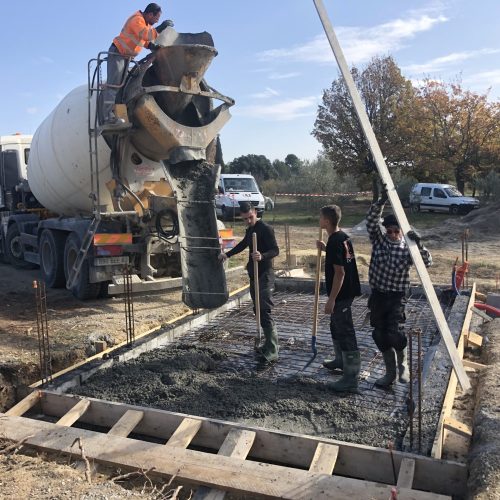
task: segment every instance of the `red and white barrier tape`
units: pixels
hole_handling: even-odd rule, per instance
[[[305,197],[328,197],[347,196],[370,195],[373,193],[370,191],[360,191],[362,192],[340,193],[324,193],[320,194],[302,193],[276,193],[275,196],[282,196]]]

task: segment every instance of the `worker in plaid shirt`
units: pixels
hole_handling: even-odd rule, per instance
[[[380,220],[387,197],[387,192],[385,188],[381,197],[376,203],[372,204],[367,216],[367,228],[372,246],[372,253],[369,270],[369,281],[372,291],[368,304],[370,311],[370,322],[373,329],[372,336],[378,348],[382,353],[384,360],[386,372],[384,376],[376,380],[375,385],[382,387],[388,387],[396,380],[396,364],[397,364],[400,382],[405,383],[409,381],[407,361],[407,339],[404,331],[405,315],[405,309],[410,286],[409,271],[413,261],[396,217],[392,213],[383,218],[384,231],[380,225]],[[426,267],[431,266],[432,258],[429,252],[421,243],[421,239],[416,231],[408,231],[407,236],[417,244]]]

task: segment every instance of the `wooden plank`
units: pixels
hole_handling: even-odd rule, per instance
[[[184,418],[173,434],[165,444],[165,445],[170,447],[187,448],[199,430],[202,424],[201,420],[190,418]]]
[[[339,451],[339,447],[335,445],[331,445],[323,443],[318,443],[317,447],[309,468],[310,472],[332,475],[337,459]]]
[[[467,338],[468,344],[471,344],[477,347],[481,347],[483,342],[483,337],[474,332],[470,331],[468,332]]]
[[[21,416],[36,405],[40,401],[41,397],[41,391],[35,390],[27,396],[6,412],[6,415],[13,416]]]
[[[397,488],[406,488],[411,489],[413,485],[414,476],[415,468],[415,460],[406,458],[405,457],[402,461],[399,471],[397,482]]]
[[[231,429],[219,450],[218,455],[230,457],[243,460],[247,457],[254,442],[255,438],[255,432],[241,429]],[[223,500],[226,494],[225,491],[216,489],[208,488],[205,486],[201,486],[196,492],[193,497],[193,500]]]
[[[90,405],[90,401],[86,399],[82,399],[75,405],[64,415],[57,421],[57,425],[68,426],[72,426],[87,410]]]
[[[18,441],[26,439],[26,444],[47,451],[77,454],[79,452],[72,446],[76,439],[81,438],[84,444],[87,458],[108,465],[129,470],[153,470],[152,474],[167,478],[174,476],[180,481],[214,487],[237,493],[246,493],[254,497],[265,497],[303,500],[307,499],[324,500],[334,498],[342,499],[367,498],[386,500],[390,497],[393,486],[344,477],[315,474],[306,471],[266,463],[243,460],[174,447],[169,447],[169,452],[165,454],[165,446],[82,429],[67,427],[62,433],[60,426],[47,422],[18,417],[2,416],[2,426],[5,436],[12,440]],[[398,499],[431,500],[440,500],[450,497],[402,488],[398,492]]]
[[[332,26],[330,22],[322,0],[314,0],[315,5],[331,47],[345,82],[347,88],[351,96],[353,104],[382,181],[386,186],[390,203],[404,235],[414,264],[435,319],[461,386],[464,391],[470,390],[471,385],[462,363],[442,309],[417,245],[414,241],[406,236],[411,229],[404,210],[394,185],[383,155],[372,128],[366,111],[343,54]]]
[[[439,460],[442,456],[442,450],[446,435],[447,432],[443,425],[445,418],[450,415],[454,402],[457,386],[457,378],[455,372],[452,371],[445,395],[433,445],[431,452],[431,457]],[[468,333],[473,311],[472,311],[475,298],[476,283],[473,283],[471,292],[459,339],[457,348],[459,355],[463,358],[465,338],[467,331]]]
[[[464,361],[463,362],[465,367],[467,367],[472,368],[476,370],[481,370],[486,368],[489,366],[483,364],[464,359]]]
[[[472,429],[468,426],[451,417],[446,417],[443,424],[444,428],[469,439],[472,435]]]
[[[393,482],[393,477],[390,452],[386,449],[286,432],[270,430],[258,427],[202,417],[196,417],[202,421],[202,426],[191,444],[218,452],[229,431],[234,428],[254,431],[256,435],[252,451],[252,459],[260,460],[308,469],[318,443],[322,442],[339,446],[340,451],[335,470],[336,474],[344,476],[389,484]],[[111,428],[127,409],[144,411],[144,418],[138,425],[134,432],[165,441],[175,430],[187,415],[173,412],[89,398],[93,403],[80,421],[102,427]],[[467,468],[465,464],[441,460],[436,460],[429,457],[394,451],[393,456],[396,468],[400,466],[402,458],[408,457],[416,459],[414,488],[436,492],[448,495],[461,495],[467,484]],[[59,417],[75,404],[80,397],[43,390],[42,410],[45,415]]]
[[[488,322],[492,320],[492,319],[488,314],[481,310],[475,307],[472,307],[472,312],[476,314],[484,320],[484,321]]]
[[[140,411],[132,410],[127,410],[125,413],[118,421],[110,430],[108,434],[117,436],[126,437],[131,433],[144,416],[144,412]]]

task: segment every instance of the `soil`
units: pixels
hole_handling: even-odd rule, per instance
[[[38,365],[38,338],[32,281],[38,278],[38,270],[18,270],[0,263],[0,410],[4,410],[25,395],[27,385],[38,380],[40,375]],[[66,289],[47,291],[48,318],[54,372],[64,368],[94,353],[94,340],[104,339],[111,345],[125,340],[125,323],[123,299],[119,297],[83,302],[74,299]],[[468,250],[470,264],[469,283],[476,281],[478,290],[484,293],[498,289],[500,270],[500,235],[498,229],[498,211],[490,207],[484,211],[478,210],[464,217],[451,219],[432,230],[422,231],[423,240],[433,255],[434,263],[429,272],[433,283],[450,284],[453,265],[457,256],[461,261],[462,247],[461,237],[465,228],[470,227]],[[279,383],[273,386],[259,386],[257,379],[248,385],[248,404],[238,406],[243,420],[271,427],[278,426],[281,416],[291,411],[304,428],[315,428],[316,432],[330,434],[331,428],[314,401],[322,395],[322,387],[313,388],[307,379],[300,379],[295,384]],[[67,498],[67,490],[62,481],[72,482],[72,488],[77,488],[70,469],[57,476],[59,469],[51,464],[43,465],[43,458],[19,456],[1,459],[0,497]],[[188,311],[181,299],[181,291],[176,290],[134,297],[134,306],[136,335],[157,327]],[[218,391],[229,387],[246,374],[225,373],[216,377],[220,390],[214,382],[217,372],[210,369],[212,361],[208,361],[199,372],[202,377],[198,383],[205,384],[203,390],[211,394],[212,402],[200,403],[200,414],[217,416],[224,419],[224,409],[217,401]],[[290,226],[291,252],[306,269],[315,260],[316,252],[314,243],[317,237],[317,227]],[[371,248],[365,234],[353,236],[361,280],[366,281]],[[265,415],[259,415],[252,403],[259,390],[263,395],[265,405],[273,397],[281,402]],[[276,226],[275,231],[282,253],[276,260],[275,267],[285,268],[285,234],[283,226]],[[168,393],[176,386],[168,383],[168,376],[163,369],[160,376],[151,378],[151,386]],[[233,290],[247,283],[247,277],[229,279],[229,289]],[[498,389],[488,394],[488,403],[498,411]],[[245,253],[231,259],[232,266],[244,263],[248,257]],[[300,387],[302,391],[298,399],[310,393],[309,399],[302,402],[292,401]],[[488,476],[498,474],[498,462],[493,462]],[[234,227],[237,240],[245,230],[241,224]],[[182,368],[173,372],[182,382]],[[212,359],[225,353],[202,354]],[[193,394],[199,393],[201,385],[191,387]],[[341,426],[350,432],[348,418]],[[154,406],[155,393],[152,389],[149,396]],[[26,470],[21,476],[16,475],[16,469]],[[20,494],[18,488],[26,488],[26,495]],[[104,498],[104,496],[82,496],[82,498]],[[412,281],[419,282],[415,272]],[[114,498],[111,490],[106,498]]]

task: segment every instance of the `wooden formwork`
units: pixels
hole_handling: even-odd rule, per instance
[[[197,494],[197,498],[205,498],[210,488],[220,490],[219,497],[226,491],[248,494],[257,497],[301,499],[342,498],[360,498],[387,499],[395,490],[398,499],[437,499],[463,495],[466,485],[466,466],[458,463],[327,439],[276,431],[217,420],[111,402],[36,390],[0,418],[0,430],[5,437],[42,450],[80,455],[74,444],[80,439],[88,459],[125,469],[153,470],[154,474],[168,478],[175,476],[178,480],[204,487]],[[31,409],[36,409],[37,417],[43,414],[43,421],[23,416]]]

